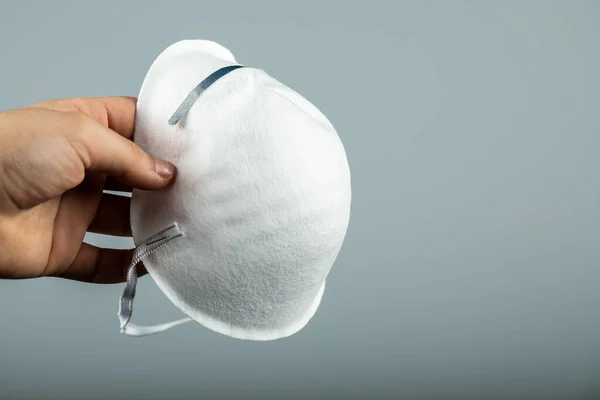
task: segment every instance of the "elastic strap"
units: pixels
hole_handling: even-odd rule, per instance
[[[119,317],[121,333],[130,336],[144,336],[162,332],[192,320],[190,318],[186,318],[166,323],[148,326],[139,326],[130,322],[132,314],[133,302],[136,292],[137,276],[136,265],[155,251],[177,238],[184,236],[184,232],[179,225],[176,223],[171,226],[163,230],[142,242],[134,251],[132,260],[127,272],[126,284],[120,299],[118,317]]]

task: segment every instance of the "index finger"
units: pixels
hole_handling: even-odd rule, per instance
[[[135,119],[137,100],[135,97],[120,96],[111,96],[107,97],[87,98],[72,98],[52,100],[34,104],[26,108],[44,108],[53,110],[66,112],[79,111],[91,117],[96,121],[106,127],[118,133],[125,138],[131,139],[134,131]]]

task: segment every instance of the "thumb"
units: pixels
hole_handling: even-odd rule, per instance
[[[166,186],[174,179],[176,172],[175,166],[167,161],[156,158],[148,154],[133,142],[99,123],[84,114],[74,113],[72,117],[75,121],[75,127],[68,136],[69,141],[84,165],[87,171],[100,172],[113,177],[132,187],[140,189],[159,189]]]

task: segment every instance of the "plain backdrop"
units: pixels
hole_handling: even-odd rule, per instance
[[[122,285],[99,286],[56,279],[0,282],[0,398],[123,399],[260,399],[499,398],[600,399],[600,2],[596,1],[232,1],[0,1],[0,109],[11,109],[47,99],[77,96],[136,95],[150,63],[167,46],[180,39],[211,39],[228,47],[242,64],[259,67],[308,98],[333,122],[345,146],[352,172],[353,206],[348,237],[332,271],[320,310],[305,329],[288,339],[264,343],[237,341],[191,323],[158,336],[136,339],[120,335],[116,313]],[[136,320],[140,323],[163,322],[181,315],[147,277],[137,291]],[[90,236],[91,243],[128,247],[132,240]]]

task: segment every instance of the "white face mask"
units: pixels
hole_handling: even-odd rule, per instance
[[[273,340],[294,334],[305,326],[317,310],[325,288],[325,280],[341,248],[349,222],[351,196],[350,173],[343,145],[332,125],[320,111],[308,101],[261,70],[249,67],[240,67],[230,52],[214,42],[195,40],[179,42],[169,47],[155,60],[144,81],[139,96],[134,140],[144,151],[177,165],[178,173],[172,186],[160,191],[134,191],[131,206],[131,227],[137,248],[120,305],[121,332],[133,336],[148,335],[193,320],[214,331],[240,339]],[[142,327],[129,323],[136,282],[135,264],[142,260],[150,275],[165,294],[188,318],[161,325]]]

